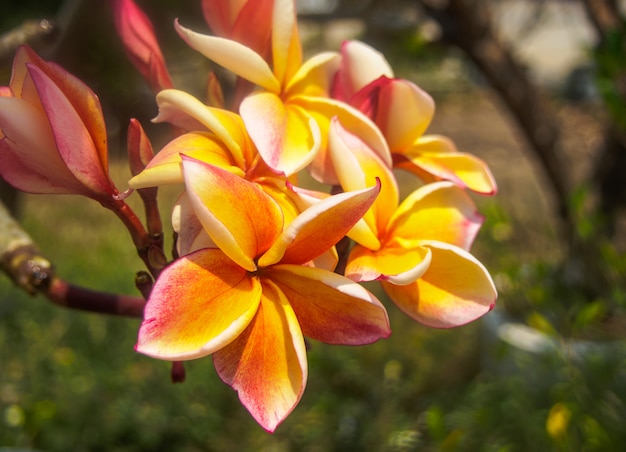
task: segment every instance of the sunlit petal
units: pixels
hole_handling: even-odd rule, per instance
[[[185,155],[215,166],[222,168],[240,176],[244,175],[243,170],[236,166],[230,153],[213,134],[200,132],[190,132],[182,135],[169,142],[147,165],[146,169],[129,181],[129,186],[135,189],[139,188],[171,184],[178,184],[183,182],[181,153]]]
[[[335,52],[323,52],[315,55],[303,63],[290,81],[285,90],[287,96],[295,94],[310,96],[319,96],[326,97],[329,95],[330,85],[339,66],[340,60],[339,54]]]
[[[406,249],[396,242],[386,243],[380,250],[372,251],[357,244],[350,253],[346,267],[345,276],[357,282],[378,280],[391,282],[395,284],[403,285],[411,283],[424,274],[431,262],[431,251],[427,248],[418,246]]]
[[[477,157],[470,154],[457,152],[453,142],[444,136],[428,135],[421,138],[401,154],[403,158],[397,158],[397,165],[394,159],[394,167],[410,171],[427,180],[449,180],[460,186],[482,194],[491,195],[497,193],[497,186],[494,178],[486,163]]]
[[[381,284],[388,295],[405,313],[419,322],[432,327],[447,328],[462,325],[479,318],[494,307],[497,295],[494,283],[484,266],[470,254],[459,248],[439,242],[424,242],[432,251],[432,262],[424,275],[412,284],[400,286],[385,282]]]
[[[256,270],[255,259],[268,249],[282,230],[283,224],[283,216],[276,202],[261,190],[257,185],[220,168],[206,164],[198,160],[183,157],[183,169],[185,184],[191,204],[196,214],[211,238],[223,252],[245,269],[251,271]]]
[[[423,240],[436,240],[458,246],[465,249],[469,249],[483,222],[483,217],[477,212],[475,204],[465,191],[449,182],[436,182],[419,188],[408,196],[397,209],[392,218],[387,233],[389,237],[398,237],[418,244]]]
[[[187,43],[192,48],[211,60],[238,75],[274,93],[280,92],[280,84],[265,60],[257,53],[244,45],[232,40],[196,33],[182,26],[176,20],[175,27],[179,34]]]
[[[236,164],[241,168],[245,168],[247,155],[251,151],[245,148],[251,147],[243,122],[237,114],[226,110],[207,106],[195,97],[183,91],[170,89],[160,92],[156,98],[159,108],[159,113],[153,122],[168,122],[185,130],[192,131],[207,129],[214,133],[227,147],[230,151]]]
[[[249,277],[246,271],[233,262],[218,249],[205,249],[182,258],[165,268],[153,288],[145,309],[144,318],[140,329],[136,351],[159,359],[178,360],[192,359],[206,356],[226,346],[246,328],[257,311],[261,296],[261,286],[257,279]]]
[[[240,113],[252,140],[255,144],[261,156],[269,167],[288,176],[302,169],[312,161],[320,147],[321,140],[319,127],[307,111],[296,105],[286,104],[275,94],[264,92],[250,95],[244,99],[240,107]]]
[[[340,99],[349,101],[355,93],[368,84],[382,76],[390,78],[394,76],[393,71],[385,58],[381,53],[365,43],[354,40],[343,42],[341,49],[342,61],[338,79]]]
[[[237,391],[240,401],[263,428],[271,433],[286,418],[300,400],[306,384],[307,372],[306,350],[304,340],[295,314],[285,296],[271,281],[263,281],[263,290],[262,299],[256,315],[246,330],[230,344],[214,354],[214,365],[221,379]]]
[[[373,185],[376,178],[380,179],[382,187],[380,195],[370,210],[363,218],[378,238],[382,237],[389,219],[398,205],[399,197],[397,183],[391,170],[357,135],[346,130],[335,117],[331,122],[329,138],[329,150],[337,176],[343,189],[347,191],[358,190]]]
[[[362,217],[346,235],[357,243],[359,243],[370,249],[378,249],[380,245],[379,239],[368,225]],[[301,208],[302,211],[326,198],[332,195],[314,190],[310,190],[299,187],[292,186],[289,188],[295,192],[298,196],[298,204]]]
[[[263,267],[279,262],[294,264],[304,264],[321,255],[343,238],[350,229],[354,226],[370,207],[380,191],[380,182],[376,180],[376,185],[368,189],[352,192],[341,193],[327,198],[313,205],[300,214],[280,235],[269,250],[259,260],[259,265]]]
[[[358,284],[340,275],[316,268],[293,265],[277,265],[265,270],[267,277],[276,283],[290,302],[299,320],[304,335],[313,339],[332,344],[359,345],[371,343],[390,335],[389,322],[385,309],[375,296]]]
[[[418,137],[422,136],[428,127],[434,115],[435,107],[434,101],[430,95],[416,85],[406,80],[400,79],[391,79],[380,88],[377,112],[374,121],[380,128],[386,138],[392,152],[401,152],[411,146]]]
[[[295,3],[293,0],[274,0],[274,7],[272,19],[272,61],[275,78],[279,81],[280,85],[284,87],[293,76],[296,71],[302,64],[302,51],[298,32],[296,16]]]
[[[330,120],[336,116],[345,129],[355,134],[382,159],[390,168],[393,160],[384,136],[372,120],[356,109],[342,102],[332,99],[320,97],[297,95],[289,99],[290,104],[297,104],[314,117],[322,132],[322,146],[315,159],[308,169],[313,177],[320,182],[333,185],[339,183],[326,149],[327,145],[325,141],[330,125]]]

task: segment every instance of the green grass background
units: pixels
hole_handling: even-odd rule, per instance
[[[548,366],[555,380],[545,385],[531,385],[522,375],[495,376],[482,365],[486,353],[506,354],[506,350],[486,350],[481,347],[482,321],[454,330],[432,330],[414,323],[388,303],[393,330],[391,338],[366,347],[338,347],[313,342],[308,356],[310,369],[308,386],[301,403],[273,435],[265,433],[239,404],[235,393],[217,378],[210,357],[186,363],[187,381],[179,385],[169,382],[169,364],[141,356],[133,351],[139,319],[117,318],[69,310],[53,305],[43,298],[25,296],[4,277],[0,279],[0,447],[52,451],[215,451],[230,450],[297,451],[369,450],[398,451],[421,450],[514,451],[535,450],[617,450],[626,440],[624,431],[626,384],[626,366],[623,360],[598,359],[582,367],[566,357],[555,363],[529,363],[529,367]],[[24,196],[22,223],[64,277],[90,288],[134,294],[133,274],[142,267],[120,222],[91,200],[68,196],[30,196]],[[554,405],[567,407],[563,435],[549,435],[545,424]],[[491,225],[499,222],[487,221],[482,248],[498,245],[489,241]],[[111,168],[117,180],[126,178],[122,163]]]

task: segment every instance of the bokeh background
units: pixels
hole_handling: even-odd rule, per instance
[[[309,381],[303,400],[272,436],[256,424],[214,372],[210,358],[188,362],[186,383],[171,384],[169,365],[133,352],[139,320],[109,317],[67,310],[23,293],[6,277],[0,277],[0,451],[217,451],[230,450],[299,451],[507,451],[548,450],[621,451],[626,443],[625,246],[624,193],[625,41],[621,5],[612,1],[483,0],[403,1],[299,0],[300,27],[307,54],[323,49],[336,50],[344,39],[362,39],[383,51],[399,76],[412,80],[433,95],[438,107],[429,132],[450,136],[461,150],[473,153],[489,163],[500,189],[494,198],[474,197],[486,220],[473,252],[491,270],[501,295],[496,310],[473,324],[449,331],[421,327],[389,305],[393,335],[368,347],[340,347],[311,343]],[[120,189],[129,176],[122,145],[129,117],[138,117],[159,144],[165,132],[148,121],[157,114],[152,95],[126,59],[114,31],[107,2],[5,0],[0,22],[0,84],[7,85],[16,42],[29,42],[44,58],[56,61],[88,83],[100,97],[104,107],[113,155],[111,171]],[[134,273],[143,268],[121,223],[92,201],[72,197],[18,196],[3,187],[3,196],[15,215],[64,278],[90,288],[134,294]],[[186,48],[172,29],[173,18],[199,31],[206,30],[198,2],[152,1],[137,1],[153,19],[176,85],[201,96],[210,62]],[[176,189],[164,192],[162,210],[166,220]],[[405,178],[404,194],[415,188],[411,178]]]

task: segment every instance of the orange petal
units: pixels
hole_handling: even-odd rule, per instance
[[[183,157],[183,169],[185,184],[192,207],[208,234],[224,253],[248,271],[256,271],[255,259],[268,250],[282,230],[283,224],[282,213],[276,202],[261,190],[257,185],[221,169],[187,157]]]
[[[281,98],[272,93],[264,92],[250,95],[243,100],[240,107],[240,113],[252,140],[255,144],[261,156],[267,165],[277,172],[281,172],[289,176],[299,171],[308,165],[314,158],[320,147],[321,139],[319,127],[310,115],[303,109],[298,106],[283,102]]]
[[[483,217],[477,212],[475,204],[467,193],[457,186],[449,182],[442,181],[428,184],[419,188],[405,198],[392,217],[387,233],[388,238],[400,239],[418,245],[423,240],[435,240],[455,245],[465,249],[469,249],[483,222]]]
[[[239,399],[259,424],[267,431],[273,432],[295,407],[302,395],[306,384],[307,374],[306,347],[296,317],[285,296],[271,281],[263,281],[262,299],[256,315],[246,330],[230,344],[214,354],[214,365],[221,379],[238,392]]]
[[[153,122],[169,122],[176,126],[189,131],[208,129],[216,135],[226,146],[230,151],[235,162],[240,168],[245,169],[247,164],[251,159],[252,146],[240,116],[235,113],[221,109],[207,106],[193,96],[183,91],[170,89],[160,92],[156,98],[159,108],[159,113]]]
[[[343,238],[346,234],[361,218],[373,203],[380,190],[380,183],[376,179],[376,186],[371,188],[353,192],[346,192],[329,197],[313,205],[304,211],[287,226],[268,251],[259,260],[259,266],[264,267],[277,263],[304,264],[320,256]]]
[[[305,336],[330,344],[359,345],[367,344],[389,336],[391,332],[386,311],[378,299],[371,293],[358,284],[340,275],[322,269],[293,265],[277,265],[265,270],[265,275],[278,285],[289,301],[295,312]]]
[[[412,284],[400,286],[385,282],[381,283],[384,290],[399,308],[412,318],[425,325],[437,328],[446,328],[458,326],[468,323],[482,316],[493,308],[497,297],[495,286],[489,274],[483,265],[470,254],[460,248],[439,242],[423,242],[432,250],[432,262],[424,275]]]
[[[235,165],[232,155],[218,139],[212,133],[191,132],[182,135],[169,142],[147,165],[146,169],[129,181],[129,186],[136,189],[140,188],[170,184],[178,184],[183,182],[182,165],[182,154],[226,170],[241,177],[245,176],[244,171]]]
[[[380,250],[372,251],[357,244],[350,253],[345,272],[345,276],[357,282],[378,280],[391,282],[395,284],[403,285],[411,283],[424,274],[431,261],[431,254],[428,248],[420,247],[403,248],[399,242],[386,243]]]
[[[393,166],[413,172],[422,178],[424,172],[436,180],[449,180],[460,186],[484,195],[494,195],[497,191],[497,186],[493,176],[486,163],[477,157],[470,154],[457,152],[453,142],[445,137],[434,135],[429,135],[421,138],[411,147],[402,154],[405,159],[398,159],[398,164]]]
[[[248,326],[257,311],[261,296],[261,285],[257,279],[249,277],[246,271],[234,263],[218,249],[204,249],[180,259],[164,269],[153,288],[145,309],[144,320],[140,328],[136,351],[159,359],[174,360],[193,359],[209,355],[226,346]]]

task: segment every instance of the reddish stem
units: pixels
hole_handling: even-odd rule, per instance
[[[43,292],[49,300],[59,305],[69,308],[98,313],[141,318],[145,304],[145,300],[140,297],[106,293],[75,286],[59,278],[54,277],[50,282],[47,290]]]

